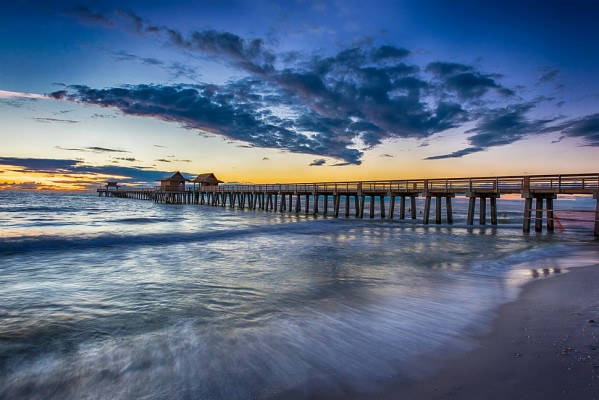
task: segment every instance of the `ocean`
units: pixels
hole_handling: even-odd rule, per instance
[[[257,399],[362,396],[377,395],[389,385],[434,369],[437,362],[448,355],[473,348],[475,336],[489,331],[497,307],[516,298],[524,282],[567,272],[567,268],[599,262],[591,246],[597,244],[590,224],[565,222],[555,233],[521,233],[522,200],[498,200],[499,226],[465,226],[466,199],[454,200],[454,225],[421,225],[421,221],[339,218],[256,211],[196,205],[169,205],[140,200],[103,198],[90,194],[27,193],[0,192],[0,399]],[[569,198],[556,201],[555,208],[570,216],[577,209],[595,209],[591,198]]]

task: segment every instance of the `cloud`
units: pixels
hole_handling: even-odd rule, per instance
[[[0,99],[8,98],[9,99],[15,98],[26,99],[45,99],[48,97],[47,96],[40,94],[21,92],[16,92],[10,91],[0,90]]]
[[[456,151],[448,154],[443,155],[431,156],[424,159],[426,160],[435,160],[451,158],[457,158],[474,153],[479,152],[484,150],[483,148],[477,147],[470,147],[472,148],[468,148]]]
[[[471,147],[448,154],[429,157],[425,160],[433,160],[460,157],[485,150],[492,147],[507,145],[518,141],[530,136],[555,132],[561,130],[553,124],[559,119],[557,118],[539,119],[529,118],[527,114],[536,106],[536,102],[527,102],[487,111],[487,113],[480,119],[475,127],[465,132],[474,134],[467,139]]]
[[[548,83],[554,81],[559,74],[560,70],[556,68],[552,68],[544,67],[546,68],[541,68],[540,71],[542,74],[539,78],[536,83],[539,84]]]
[[[392,158],[395,156],[387,153],[383,153],[385,154],[381,154],[380,157],[387,158]]]
[[[80,182],[87,179],[95,184],[100,181],[104,180],[108,177],[118,177],[119,181],[126,183],[152,184],[158,179],[162,178],[173,171],[163,171],[149,170],[145,167],[125,167],[112,165],[104,166],[96,166],[86,165],[82,160],[72,159],[48,159],[30,158],[0,157],[0,165],[4,165],[19,168],[22,172],[55,174],[62,176],[71,176],[74,182]]]
[[[132,162],[138,162],[141,160],[138,160],[132,157],[117,157],[113,159],[116,160]]]
[[[577,138],[582,138],[586,146],[599,146],[599,113],[595,113],[581,118],[571,120],[562,124],[557,128],[567,136]]]
[[[311,166],[321,166],[325,164],[326,163],[326,159],[315,159],[308,165]]]
[[[390,45],[374,46],[370,40],[328,55],[278,52],[261,38],[244,38],[233,33],[208,29],[185,33],[167,26],[154,25],[128,10],[115,14],[139,35],[159,35],[171,48],[224,65],[241,73],[240,77],[219,85],[210,83],[133,85],[99,89],[81,85],[73,85],[50,94],[51,98],[116,109],[127,115],[155,118],[179,124],[202,135],[219,135],[244,147],[270,148],[339,160],[336,165],[359,165],[364,151],[376,147],[386,140],[402,138],[422,140],[452,128],[462,128],[469,136],[469,148],[428,159],[460,157],[492,147],[512,143],[530,136],[555,131],[557,118],[530,118],[531,111],[540,102],[522,100],[525,88],[511,88],[501,84],[502,74],[483,71],[474,65],[438,60],[428,63],[424,69],[411,60],[411,52],[407,49]],[[173,80],[185,77],[197,83],[195,68],[184,64],[166,64],[151,58],[142,58],[127,52],[117,52],[122,59],[170,68]],[[597,140],[582,127],[586,121],[564,125],[570,136],[580,135],[588,145],[597,145]],[[557,74],[556,70],[546,70],[540,80],[551,81]],[[100,21],[107,14],[96,15]]]
[[[54,122],[61,123],[69,123],[74,124],[72,123],[77,123],[80,121],[63,119],[49,118],[35,117],[33,119],[39,122],[52,123],[56,123]]]
[[[433,74],[442,84],[442,89],[454,92],[462,99],[467,99],[480,98],[491,90],[502,96],[511,96],[516,93],[512,90],[503,86],[497,82],[498,75],[494,74],[488,74],[475,70],[473,66],[449,62],[442,62],[438,61],[429,63],[426,68],[426,71]]]
[[[109,14],[104,12],[94,11],[87,7],[83,5],[77,5],[72,8],[69,14],[75,17],[81,21],[88,24],[97,25],[101,25],[110,27],[114,26],[114,22],[111,19]]]
[[[56,146],[54,147],[61,150],[72,151],[88,152],[101,153],[130,153],[130,151],[100,147],[93,146],[91,147],[73,147],[69,148],[69,147]]]

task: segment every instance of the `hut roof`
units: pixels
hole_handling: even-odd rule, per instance
[[[216,176],[212,173],[203,173],[205,174],[200,174],[191,182],[198,183],[222,183],[224,182],[216,178]]]
[[[181,182],[190,181],[190,180],[186,178],[178,171],[170,177],[156,180],[159,181],[176,181]]]

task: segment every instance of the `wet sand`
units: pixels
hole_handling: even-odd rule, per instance
[[[599,265],[571,269],[566,272],[549,278],[540,278],[527,284],[517,300],[500,308],[491,333],[477,339],[477,349],[448,360],[436,373],[424,373],[407,384],[403,382],[388,395],[380,398],[405,399],[545,399],[599,399]]]

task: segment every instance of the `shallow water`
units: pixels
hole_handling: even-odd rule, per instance
[[[488,329],[493,309],[517,295],[520,284],[535,277],[530,262],[551,271],[565,267],[560,260],[589,243],[596,243],[591,230],[572,228],[558,234],[521,234],[521,201],[500,202],[500,227],[466,227],[457,221],[464,213],[464,201],[456,200],[456,225],[424,226],[418,222],[312,217],[204,206],[158,204],[148,201],[59,194],[0,194],[0,398],[63,399],[193,398],[216,399],[270,398],[290,392],[300,397],[318,393],[334,396],[350,393],[377,393],[389,381],[419,373],[437,348],[469,348],[471,335]],[[571,204],[587,208],[588,198]]]

